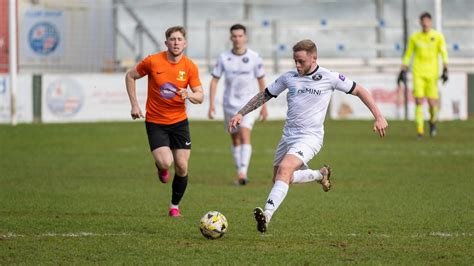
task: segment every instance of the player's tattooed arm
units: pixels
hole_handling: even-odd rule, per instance
[[[244,116],[249,113],[261,106],[272,98],[274,97],[269,93],[267,89],[265,89],[254,96],[242,109],[237,112],[243,116]]]

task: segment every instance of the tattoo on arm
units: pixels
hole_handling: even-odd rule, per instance
[[[269,94],[266,90],[264,90],[255,95],[241,110],[237,111],[244,116],[249,113],[261,106],[273,97],[273,96]]]

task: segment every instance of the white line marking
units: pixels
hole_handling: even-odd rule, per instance
[[[91,232],[61,233],[56,233],[52,232],[37,234],[29,235],[21,234],[17,234],[13,232],[8,232],[4,234],[0,234],[0,240],[4,240],[17,238],[24,237],[69,237],[73,238],[84,237],[97,237],[120,236],[132,236],[133,234],[124,232],[118,233],[95,233]],[[367,234],[354,233],[346,234],[346,236],[351,237],[380,237],[384,238],[399,237],[409,237],[416,238],[437,237],[447,238],[456,237],[473,237],[474,233],[469,233],[461,232],[457,233],[443,232],[429,232],[431,233],[426,233],[407,235],[401,235],[379,234],[375,233]],[[332,232],[328,232],[325,234],[318,234],[316,235],[322,237],[327,236],[340,236]],[[273,237],[273,234],[261,234],[267,237]]]
[[[113,236],[128,236],[132,234],[126,233],[102,233],[104,234],[98,233],[87,232],[67,233],[54,233],[50,232],[41,234],[29,235],[16,234],[16,233],[9,232],[6,234],[0,234],[0,240],[3,239],[10,239],[14,238],[31,236],[36,237],[89,237],[94,236],[98,237]]]

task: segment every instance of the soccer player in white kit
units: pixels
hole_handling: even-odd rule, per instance
[[[235,24],[230,29],[230,37],[233,48],[220,54],[212,73],[213,77],[210,84],[210,103],[208,117],[213,120],[215,113],[215,98],[217,85],[220,78],[224,73],[225,79],[225,87],[223,103],[224,115],[224,121],[226,130],[230,119],[259,91],[263,91],[265,87],[264,77],[265,73],[262,59],[257,53],[247,48],[247,38],[245,25]],[[244,185],[248,182],[247,173],[252,152],[251,139],[251,131],[257,117],[255,113],[245,116],[238,127],[234,128],[230,133],[232,141],[232,153],[237,171],[237,184]],[[260,118],[264,121],[267,117],[267,110],[264,104],[260,112]],[[258,82],[259,89],[255,86]]]
[[[267,231],[267,227],[273,215],[284,199],[289,189],[289,184],[295,184],[315,181],[320,183],[325,191],[329,191],[331,184],[330,178],[331,170],[329,166],[325,166],[318,170],[308,169],[307,164],[320,150],[323,144],[324,128],[323,124],[332,93],[336,90],[359,97],[364,104],[369,108],[375,119],[373,130],[383,137],[388,124],[382,115],[368,91],[343,75],[324,68],[317,64],[317,51],[315,43],[310,40],[303,40],[293,45],[293,56],[297,71],[289,71],[282,75],[262,92],[254,96],[231,120],[228,125],[230,130],[240,124],[243,117],[260,106],[267,101],[288,89],[287,98],[288,106],[287,117],[281,140],[275,153],[273,178],[274,184],[266,202],[264,209],[258,207],[253,210],[257,224],[257,230],[263,233]]]

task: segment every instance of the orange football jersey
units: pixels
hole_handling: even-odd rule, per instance
[[[178,93],[178,88],[187,88],[188,84],[192,88],[201,86],[198,68],[190,59],[183,55],[179,62],[175,64],[167,61],[167,50],[159,53],[151,55],[142,60],[136,67],[137,72],[143,76],[148,75],[148,89],[146,105],[146,121],[159,124],[173,124],[184,120],[187,118],[185,102]]]

